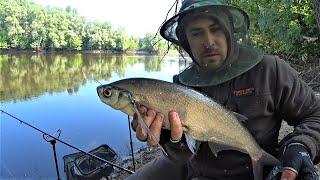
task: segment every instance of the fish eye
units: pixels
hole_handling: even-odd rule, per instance
[[[104,88],[103,95],[106,97],[111,97],[112,93],[112,89],[110,88],[106,88],[105,90]]]

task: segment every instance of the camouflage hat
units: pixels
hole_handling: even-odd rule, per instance
[[[223,2],[223,0],[184,0],[178,14],[175,15],[167,21],[161,26],[160,32],[161,36],[165,38],[167,40],[175,44],[180,45],[179,39],[178,39],[176,30],[178,26],[179,21],[186,15],[190,13],[204,12],[205,11],[212,9],[218,9],[220,10],[229,12],[232,18],[234,33],[237,33],[246,34],[247,31],[249,27],[249,18],[246,12],[239,8],[234,6],[228,5]]]

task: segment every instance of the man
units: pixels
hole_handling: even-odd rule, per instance
[[[249,24],[248,15],[241,9],[223,4],[218,0],[185,0],[178,14],[167,21],[161,28],[161,35],[166,39],[180,46],[189,54],[193,61],[193,65],[174,77],[174,82],[193,88],[211,97],[222,104],[229,110],[246,116],[248,120],[244,124],[264,150],[280,159],[282,163],[271,172],[269,179],[275,179],[279,176],[283,179],[318,179],[313,165],[320,161],[320,103],[310,88],[300,79],[295,71],[282,60],[275,56],[266,55],[260,50],[245,44],[245,37]],[[194,178],[203,179],[253,179],[250,159],[248,155],[240,152],[228,150],[220,151],[216,156],[212,153],[208,142],[197,142],[197,149],[193,155],[187,146],[185,136],[183,135],[181,121],[178,113],[173,110],[168,113],[171,131],[161,130],[164,112],[157,112],[147,107],[141,107],[140,112],[151,131],[161,142],[169,157],[162,156],[146,165],[127,179],[190,179]],[[278,136],[282,120],[295,127],[294,131],[287,136],[278,145]],[[142,132],[141,126],[134,121],[133,126],[137,134],[137,138],[143,141],[148,141],[149,146],[155,146],[156,142]],[[265,177],[267,177],[271,169],[265,168]]]

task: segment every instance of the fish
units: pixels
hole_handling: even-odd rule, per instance
[[[117,110],[119,110],[128,115],[140,114],[136,108],[142,105],[164,114],[163,129],[170,129],[170,124],[168,120],[167,112],[172,110],[177,111],[182,122],[182,128],[185,135],[198,141],[203,142],[210,142],[209,145],[212,152],[217,156],[217,153],[223,150],[236,150],[248,154],[251,159],[253,174],[255,180],[259,180],[263,179],[263,165],[277,165],[281,162],[270,154],[266,152],[261,148],[245,126],[236,117],[233,113],[208,96],[190,88],[182,85],[155,79],[145,78],[127,78],[107,84],[98,86],[97,91],[99,97],[102,102]],[[144,122],[139,115],[139,123]]]

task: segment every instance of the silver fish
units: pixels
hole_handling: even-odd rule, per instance
[[[170,125],[166,113],[172,110],[178,112],[182,123],[184,133],[188,136],[202,142],[212,142],[208,144],[215,155],[222,150],[237,150],[248,154],[251,158],[254,176],[256,180],[263,179],[263,166],[267,164],[270,165],[275,165],[279,163],[277,159],[263,150],[257,143],[253,137],[237,118],[229,111],[209,97],[187,87],[176,84],[154,79],[142,78],[131,78],[125,79],[97,87],[97,92],[102,102],[131,116],[138,112],[135,106],[142,105],[164,114],[165,118],[163,128],[170,129]]]

